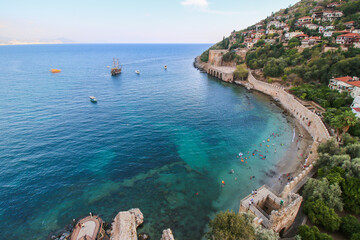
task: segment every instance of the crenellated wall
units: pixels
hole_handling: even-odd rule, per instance
[[[249,72],[248,81],[252,84],[255,89],[271,96],[275,99],[278,99],[285,109],[292,113],[292,114],[310,134],[315,142],[321,142],[329,139],[330,135],[327,129],[319,116],[314,113],[304,106],[298,101],[292,95],[288,93],[282,88],[271,84],[256,80],[252,74],[250,70]]]

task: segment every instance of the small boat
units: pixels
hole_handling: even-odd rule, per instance
[[[139,75],[141,73],[139,72],[141,71],[137,70],[134,72]]]
[[[97,101],[97,99],[93,96],[91,96],[89,97],[91,102],[96,103]]]
[[[164,69],[167,70],[167,65],[166,66],[165,64]]]
[[[58,73],[62,71],[59,69],[51,69],[50,72],[53,73]]]
[[[119,75],[121,73],[122,69],[122,67],[119,67],[119,60],[114,58],[113,61],[113,67],[111,69],[111,75],[114,76]]]

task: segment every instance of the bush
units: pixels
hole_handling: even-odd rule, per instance
[[[307,182],[304,187],[303,194],[302,194],[305,199],[309,201],[312,201],[319,200],[325,204],[327,206],[331,208],[334,208],[341,211],[343,210],[343,205],[341,197],[341,190],[340,186],[336,183],[334,184],[330,184],[328,180],[324,178],[320,180],[310,178]]]
[[[200,59],[202,62],[208,62],[209,56],[209,50],[207,50],[201,54]]]
[[[244,78],[246,79],[248,75],[248,70],[246,69],[246,65],[244,64],[237,66],[235,71],[234,72],[234,79],[239,79],[244,80]]]
[[[350,239],[351,240],[360,240],[360,233],[356,233],[352,235]]]
[[[232,212],[226,211],[228,212],[222,212],[217,214],[214,219],[210,221],[209,225],[210,231],[206,235],[207,238],[213,240],[256,240],[255,232],[252,225],[251,226],[251,221],[247,221],[243,214],[237,214],[231,211]]]
[[[355,217],[351,215],[347,215],[341,219],[341,223],[340,230],[346,237],[350,238],[353,234],[358,233],[360,233],[360,223]]]
[[[360,179],[358,178],[352,177],[348,177],[342,185],[343,197],[344,203],[344,207],[348,210],[356,214],[360,214]]]
[[[306,201],[304,205],[304,211],[308,216],[310,220],[313,224],[318,224],[322,226],[327,230],[331,231],[335,231],[339,230],[341,221],[340,217],[335,213],[334,209],[328,207],[324,202],[320,200],[315,200],[317,201]]]
[[[298,234],[301,238],[303,240],[332,240],[333,238],[327,234],[323,233],[320,233],[319,229],[315,226],[311,227],[311,228],[307,225],[301,225],[298,230]]]
[[[223,55],[222,60],[225,62],[230,62],[236,59],[236,53],[231,51]]]

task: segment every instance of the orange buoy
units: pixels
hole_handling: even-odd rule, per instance
[[[59,69],[51,69],[50,72],[53,73],[58,73],[62,71]]]
[[[242,160],[241,158],[241,162],[244,162],[243,158]]]
[[[226,185],[225,184],[224,179],[223,181],[222,179],[222,184]]]

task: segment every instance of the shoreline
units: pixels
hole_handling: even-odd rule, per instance
[[[264,184],[267,184],[276,194],[280,196],[286,185],[289,182],[287,174],[291,177],[295,177],[302,172],[305,159],[309,156],[314,140],[310,133],[302,126],[298,119],[297,119],[280,103],[275,102],[270,94],[260,91],[256,89],[252,89],[252,90],[269,97],[269,101],[274,101],[277,106],[283,110],[286,115],[287,119],[294,128],[295,134],[293,141],[283,157],[277,161],[276,165],[274,170],[271,170],[267,173],[265,173],[267,176],[266,180],[264,180]],[[199,56],[194,59],[194,67],[198,69],[201,73],[206,73],[207,63],[200,62],[200,58]],[[234,81],[233,84],[242,86],[242,87],[246,88],[246,85],[239,84]],[[279,181],[279,176],[281,177]],[[302,137],[298,137],[301,135]]]
[[[302,171],[305,160],[309,154],[312,145],[314,141],[311,136],[301,125],[298,120],[291,116],[287,116],[291,124],[294,128],[295,134],[294,141],[293,141],[283,157],[279,159],[275,167],[274,174],[268,177],[266,182],[269,187],[279,196],[284,189],[287,183],[290,182],[287,178],[287,174],[289,174],[289,177],[295,177]],[[279,181],[279,176],[281,177]]]

